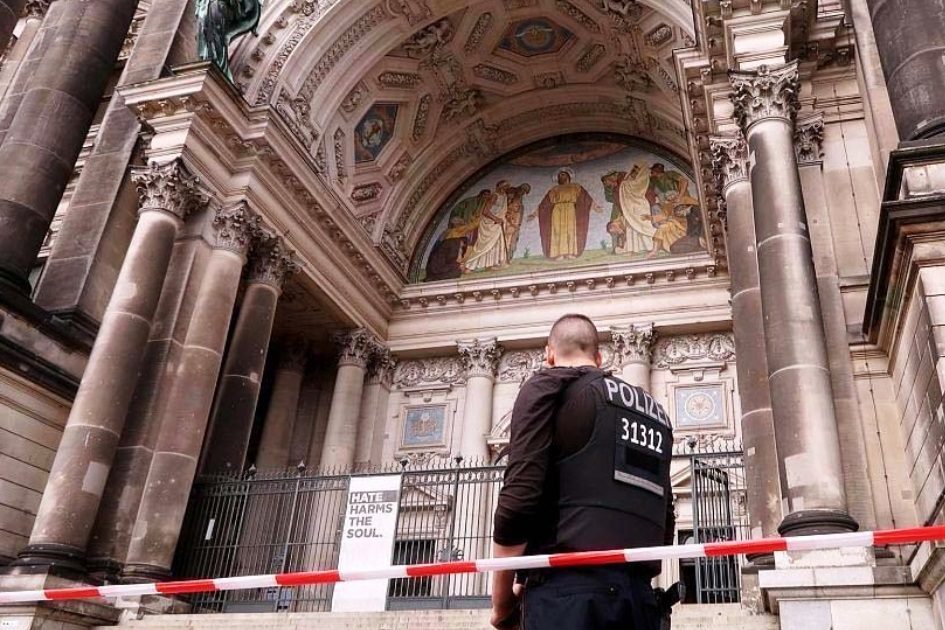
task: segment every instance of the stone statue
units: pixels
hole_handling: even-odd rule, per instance
[[[232,40],[250,31],[256,34],[261,12],[261,0],[197,0],[195,12],[198,26],[197,32],[198,54],[201,59],[212,61],[225,75],[229,80],[234,81],[229,67],[228,48]]]

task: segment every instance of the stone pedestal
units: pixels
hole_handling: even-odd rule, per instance
[[[341,349],[324,443],[319,464],[323,469],[346,470],[351,468],[355,462],[355,452],[357,441],[358,424],[368,361],[376,348],[376,339],[366,329],[358,329],[353,331],[336,335],[335,340]]]
[[[653,323],[642,325],[616,326],[610,330],[614,346],[617,363],[621,367],[619,376],[628,383],[639,387],[649,392],[651,388],[651,371],[652,349],[656,339],[656,335]]]
[[[367,467],[373,464],[379,464],[381,455],[388,402],[392,385],[392,380],[396,362],[386,347],[379,346],[369,365],[366,383],[361,408],[355,455],[355,463],[360,467]]]
[[[829,373],[824,330],[809,235],[794,150],[794,117],[797,109],[798,73],[796,62],[775,68],[761,66],[756,72],[731,72],[736,117],[747,139],[751,181],[769,383],[779,461],[782,472],[785,517],[780,527],[781,534],[824,533],[856,529],[857,525],[847,512],[838,433]]]
[[[300,397],[305,368],[309,356],[308,347],[302,342],[288,342],[279,349],[278,366],[275,372],[273,388],[263,426],[263,431],[255,464],[258,470],[283,470],[300,462],[288,462],[292,434],[298,417]]]
[[[158,303],[180,221],[196,205],[205,202],[197,192],[195,180],[187,175],[181,163],[177,161],[164,165],[154,165],[136,172],[141,198],[141,215],[62,437],[36,519],[29,544],[17,562],[22,565],[59,566],[81,572],[91,528],[95,519],[135,387],[143,353],[150,334],[153,315]]]
[[[120,0],[58,0],[56,30],[42,56],[31,70],[21,101],[0,146],[0,164],[4,165],[4,176],[0,181],[0,281],[9,289],[29,293],[28,274],[40,249],[80,152],[134,15],[138,1]]]
[[[497,365],[502,352],[496,338],[489,338],[458,342],[457,347],[465,367],[467,381],[460,453],[468,465],[484,465],[488,463],[489,451],[486,439],[492,429],[493,398]]]
[[[746,142],[740,137],[712,138],[713,167],[727,210],[727,228],[726,237],[731,283],[734,340],[736,345],[738,387],[741,409],[741,425],[745,456],[746,475],[749,480],[747,499],[751,537],[756,538],[774,536],[781,521],[781,487],[769,388],[762,308],[758,272],[751,188],[748,178]]]
[[[161,425],[130,543],[124,574],[128,580],[150,580],[168,577],[197,465],[222,360],[223,351],[243,266],[253,233],[257,230],[258,219],[242,204],[233,208],[218,211],[213,221],[216,243],[202,279],[166,408],[161,419]]]
[[[263,374],[278,302],[286,275],[298,271],[293,252],[286,248],[281,238],[275,238],[263,243],[253,252],[250,262],[250,270],[238,317],[229,346],[214,406],[209,437],[200,470],[209,473],[238,473],[244,468]]]

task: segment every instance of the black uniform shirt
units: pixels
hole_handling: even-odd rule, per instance
[[[539,552],[553,535],[557,516],[557,490],[552,469],[556,461],[580,450],[589,440],[593,432],[597,407],[596,389],[592,387],[584,387],[570,395],[566,405],[561,405],[563,394],[567,387],[589,372],[606,373],[595,367],[556,367],[541,370],[524,384],[513,408],[508,463],[503,487],[499,495],[494,518],[494,541],[500,545],[511,546],[528,543],[527,552]],[[671,500],[667,516],[667,544],[671,543],[675,519]]]

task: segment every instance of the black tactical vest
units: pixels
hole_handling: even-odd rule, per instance
[[[581,450],[556,462],[555,468],[559,493],[554,551],[584,551],[617,549],[663,545],[666,540],[666,520],[668,504],[671,499],[670,467],[672,456],[673,437],[668,416],[659,404],[641,388],[632,386],[613,376],[596,373],[578,379],[565,394],[564,399],[580,388],[589,387],[597,389],[597,413],[591,438]],[[569,418],[558,416],[557,422],[567,422]],[[657,562],[651,569],[659,571]]]

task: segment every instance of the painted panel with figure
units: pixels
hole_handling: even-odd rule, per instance
[[[706,251],[705,223],[693,180],[680,160],[653,147],[621,138],[568,137],[533,146],[475,176],[439,212],[414,263],[413,281],[431,281],[526,273],[575,266],[695,254]]]

